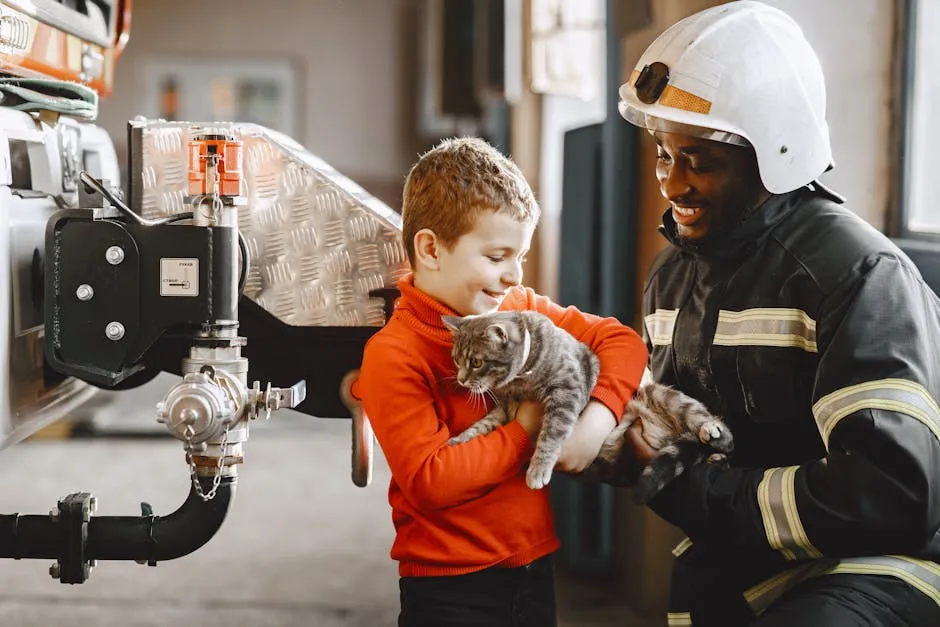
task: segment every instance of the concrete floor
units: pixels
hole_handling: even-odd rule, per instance
[[[101,562],[85,585],[63,585],[48,576],[49,560],[0,560],[0,626],[9,627],[57,626],[142,627],[184,623],[208,627],[268,626],[377,627],[395,625],[398,609],[396,564],[388,557],[393,531],[385,494],[390,474],[383,459],[377,459],[372,486],[361,490],[349,481],[349,422],[314,419],[293,412],[280,412],[268,423],[253,425],[234,505],[219,533],[205,546],[189,556],[150,567],[125,562]],[[188,474],[180,443],[163,436],[153,417],[153,405],[167,387],[163,376],[144,389],[92,406],[98,437],[78,439],[34,439],[0,452],[0,513],[47,513],[59,498],[71,492],[90,491],[98,498],[98,515],[139,514],[140,501],[149,502],[157,515],[175,510],[188,493]],[[560,627],[643,626],[596,586],[567,580],[561,573],[559,584]]]

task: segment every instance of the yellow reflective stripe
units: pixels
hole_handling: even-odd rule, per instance
[[[658,345],[667,346],[671,344],[678,310],[669,310],[657,309],[653,314],[647,315],[644,319],[651,344]]]
[[[671,612],[667,614],[667,623],[668,627],[688,627],[692,625],[691,612]]]
[[[788,560],[822,558],[822,553],[815,548],[809,540],[801,521],[795,500],[795,479],[798,466],[766,469],[757,489],[757,497],[768,545],[782,554]]]
[[[762,346],[795,347],[813,353],[817,352],[816,335],[816,322],[802,310],[781,308],[756,308],[740,311],[720,310],[713,344],[724,346]]]
[[[744,597],[747,603],[756,614],[760,614],[787,591],[804,580],[822,573],[832,566],[835,560],[831,559],[825,559],[805,563],[782,572],[744,591]]]
[[[756,614],[760,614],[785,593],[803,581],[816,576],[844,573],[851,574],[889,576],[902,580],[926,595],[940,606],[940,567],[936,563],[905,556],[890,555],[884,556],[816,560],[782,572],[760,583],[744,592],[745,599]]]
[[[927,596],[940,606],[940,568],[934,563],[904,556],[882,556],[880,557],[850,558],[842,560],[823,574],[849,573],[854,574],[892,576],[907,583]]]
[[[915,382],[903,379],[885,379],[861,383],[838,390],[823,397],[813,405],[813,411],[822,440],[827,447],[831,434],[841,419],[863,409],[881,409],[898,412],[908,415],[924,424],[940,441],[940,409],[931,394],[921,385]]]
[[[724,319],[730,321],[759,320],[791,320],[801,322],[805,327],[814,331],[816,330],[816,322],[803,310],[792,308],[752,308],[738,311],[724,310],[719,310],[719,319]]]
[[[677,558],[684,554],[693,544],[693,543],[689,537],[686,537],[675,546],[672,551],[672,554]]]

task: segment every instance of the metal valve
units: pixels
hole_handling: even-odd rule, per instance
[[[274,388],[269,382],[262,392],[260,381],[255,381],[249,392],[247,409],[249,418],[254,419],[262,418],[266,420],[270,418],[271,412],[283,408],[293,408],[300,404],[306,398],[306,381],[301,381],[288,388]]]
[[[157,404],[157,420],[166,425],[172,435],[192,446],[200,445],[214,438],[236,419],[237,405],[211,374],[204,372],[187,373],[181,381],[169,390],[163,400]]]

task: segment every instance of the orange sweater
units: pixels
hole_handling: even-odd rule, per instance
[[[399,281],[401,295],[391,320],[367,344],[356,390],[393,474],[388,493],[396,535],[390,556],[398,562],[401,576],[455,575],[476,571],[493,565],[522,566],[559,548],[547,490],[534,491],[526,486],[523,464],[531,454],[531,444],[523,428],[515,421],[463,444],[449,447],[446,440],[470,426],[489,410],[479,400],[471,402],[468,391],[457,385],[451,353],[452,339],[440,316],[455,313],[414,287],[411,275]],[[614,319],[585,314],[572,307],[563,308],[525,288],[516,287],[507,295],[500,309],[539,311],[592,348],[600,359],[600,375],[592,396],[619,417],[638,385],[648,358],[645,345],[637,334]]]

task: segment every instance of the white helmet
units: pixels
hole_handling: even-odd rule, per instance
[[[824,78],[818,58],[797,24],[787,14],[758,1],[740,0],[702,11],[676,23],[656,39],[640,58],[628,82],[620,87],[620,113],[628,122],[654,131],[679,132],[718,141],[754,147],[763,185],[772,193],[786,193],[811,183],[832,164],[828,126],[825,119],[826,99]]]

